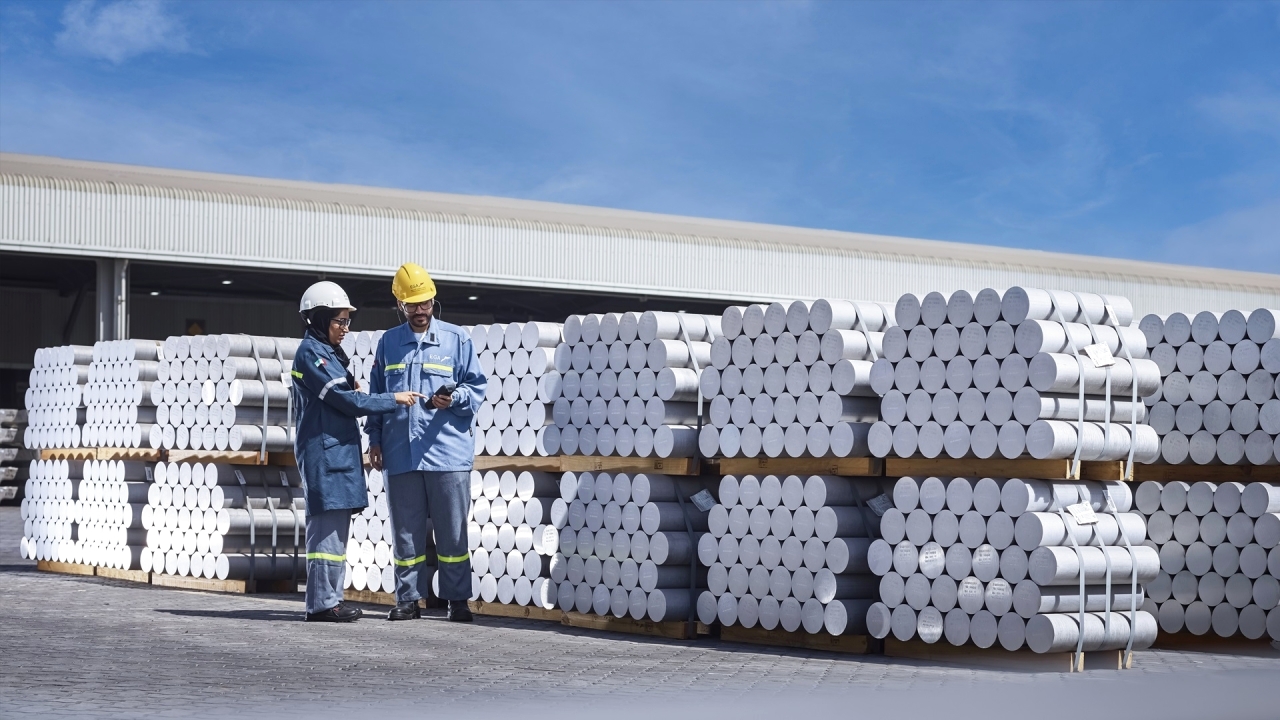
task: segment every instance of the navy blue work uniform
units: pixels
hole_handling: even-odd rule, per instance
[[[367,507],[367,493],[363,470],[361,443],[357,417],[371,414],[393,412],[396,406],[393,393],[367,394],[355,390],[355,381],[332,346],[308,332],[296,352],[291,373],[297,411],[295,446],[296,461],[303,481],[307,515],[306,536],[308,571],[306,601],[308,613],[322,612],[339,604],[342,600],[346,555],[345,551],[351,514]]]

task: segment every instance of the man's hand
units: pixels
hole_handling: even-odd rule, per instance
[[[395,402],[400,405],[411,406],[415,404],[419,399],[426,398],[426,396],[413,391],[404,391],[400,392],[394,393]]]
[[[370,465],[371,465],[373,469],[380,471],[383,469],[383,460],[380,446],[373,446],[369,448]]]
[[[452,403],[452,395],[444,395],[436,394],[431,396],[431,404],[437,409],[444,409],[450,407]]]

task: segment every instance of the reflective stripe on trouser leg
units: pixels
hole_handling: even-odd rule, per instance
[[[471,571],[467,527],[471,504],[470,485],[470,471],[452,472],[425,472],[425,483],[436,544],[435,550],[439,574],[439,597],[446,600],[468,600],[472,594]]]
[[[310,515],[306,520],[307,580],[306,603],[307,613],[314,613],[329,609],[341,603],[343,597],[346,545],[349,533],[351,509],[338,509]]]
[[[431,576],[434,564],[434,557],[429,555],[427,549],[430,528],[426,489],[422,471],[390,475],[386,480],[386,490],[394,538],[393,551],[393,570],[396,581],[395,593],[398,602],[414,601],[429,595]]]

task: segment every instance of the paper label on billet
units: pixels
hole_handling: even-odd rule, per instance
[[[1098,521],[1097,517],[1092,508],[1088,503],[1076,503],[1078,504],[1068,505],[1066,509],[1071,515],[1077,524],[1082,525],[1087,525],[1096,524]]]
[[[1106,345],[1099,343],[1084,347],[1084,352],[1088,356],[1095,366],[1099,368],[1111,366],[1115,365],[1115,359],[1109,348]]]
[[[699,510],[703,512],[709,512],[716,504],[715,499],[708,490],[704,489],[693,495],[690,499]]]
[[[868,505],[877,517],[882,517],[888,509],[892,508],[894,505],[892,498],[888,495],[883,493],[867,501]]]

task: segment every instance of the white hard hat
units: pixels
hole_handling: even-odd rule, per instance
[[[304,292],[300,304],[300,312],[306,312],[318,307],[329,307],[335,309],[357,310],[350,302],[345,291],[336,283],[329,281],[321,281],[312,285]]]

